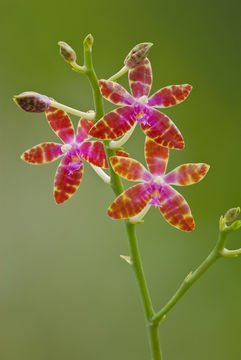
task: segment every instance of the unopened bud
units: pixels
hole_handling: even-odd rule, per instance
[[[60,54],[64,59],[67,62],[71,64],[76,62],[76,54],[74,50],[66,43],[61,41],[59,41],[58,44],[60,47]]]
[[[236,207],[238,208],[232,208],[228,210],[224,216],[224,221],[227,222],[231,222],[235,220],[239,214],[240,212],[240,207]]]
[[[34,92],[24,92],[16,96],[14,96],[13,100],[15,101],[17,105],[25,111],[29,112],[33,112],[37,113],[44,112],[50,107],[51,102],[50,98],[44,95]]]
[[[90,34],[88,34],[84,40],[84,41],[83,43],[85,48],[92,48],[94,41],[94,39],[92,35]]]
[[[141,44],[137,44],[130,52],[127,56],[124,61],[124,63],[126,66],[126,67],[130,69],[133,68],[142,62],[146,57],[149,51],[149,50],[153,44],[151,43],[139,43]]]

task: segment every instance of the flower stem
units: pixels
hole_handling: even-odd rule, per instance
[[[120,71],[119,71],[115,74],[111,76],[108,80],[111,81],[115,81],[122,76],[128,71],[128,69],[125,64],[124,67],[122,67]]]
[[[80,111],[73,108],[72,108],[60,103],[53,100],[51,100],[50,105],[58,109],[62,110],[66,112],[77,116],[80,117],[87,119],[93,120],[95,118],[95,114],[94,112],[90,113]]]
[[[220,231],[219,238],[215,246],[208,256],[194,272],[187,275],[181,285],[176,292],[168,302],[159,312],[154,315],[152,319],[153,323],[158,324],[174,306],[181,298],[192,285],[207,271],[214,262],[225,255],[222,254],[225,245],[228,233],[227,231]]]
[[[135,273],[144,309],[148,332],[149,343],[151,350],[151,360],[162,360],[158,331],[158,327],[150,321],[154,315],[154,313],[150,297],[145,278],[137,243],[135,231],[135,225],[131,223],[128,219],[125,224],[128,235],[132,266]],[[84,45],[84,65],[86,69],[85,73],[89,79],[92,89],[95,104],[96,120],[99,120],[104,114],[103,99],[99,89],[98,80],[93,67],[92,58],[92,47]],[[124,189],[120,177],[116,174],[111,166],[109,159],[110,157],[115,155],[115,150],[111,149],[109,146],[110,141],[104,141],[105,148],[110,171],[111,185],[113,190],[116,195],[120,195]]]

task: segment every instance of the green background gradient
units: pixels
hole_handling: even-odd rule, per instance
[[[68,42],[78,52],[78,60],[82,63],[82,40],[90,31],[95,38],[94,60],[98,77],[107,78],[119,70],[126,55],[135,44],[146,41],[155,43],[150,53],[153,71],[153,92],[166,85],[190,83],[194,88],[189,98],[178,106],[165,110],[182,132],[186,143],[185,150],[171,152],[169,169],[186,162],[206,162],[212,166],[209,173],[202,183],[180,190],[190,204],[196,223],[196,230],[191,233],[183,233],[167,224],[156,209],[151,209],[142,225],[137,229],[143,262],[155,308],[159,309],[170,297],[187,274],[199,264],[212,248],[217,238],[219,217],[230,207],[241,205],[240,174],[241,127],[240,112],[240,1],[162,1],[124,0],[120,2],[109,1],[75,1],[62,3],[55,1],[1,1],[0,22],[1,45],[0,69],[1,145],[1,218],[0,265],[0,359],[5,360],[97,360],[148,360],[149,356],[142,311],[134,276],[130,267],[118,256],[129,252],[122,221],[113,221],[106,216],[106,210],[113,198],[112,192],[94,173],[86,162],[84,179],[77,193],[65,204],[58,206],[53,201],[52,189],[57,163],[41,166],[31,166],[21,161],[19,157],[24,150],[43,141],[57,141],[55,134],[50,130],[43,114],[30,114],[22,112],[12,101],[12,96],[24,91],[33,90],[53,97],[60,102],[84,111],[93,108],[91,90],[85,77],[72,71],[59,55],[57,44],[60,40]],[[241,258],[220,260],[185,296],[168,315],[160,330],[164,359],[182,360],[239,360],[241,356]],[[132,157],[143,160],[144,135],[138,127],[126,146]],[[241,247],[241,231],[234,233],[229,242],[230,248]],[[106,111],[113,107],[106,102]],[[120,83],[127,85],[126,76]],[[72,116],[75,126],[78,119]]]

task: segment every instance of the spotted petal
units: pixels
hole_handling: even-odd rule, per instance
[[[167,164],[168,162],[169,152],[168,148],[163,147],[150,138],[146,137],[145,146],[145,156],[146,162],[150,171],[153,175],[162,175],[165,173]]]
[[[116,219],[124,219],[132,217],[139,213],[143,210],[150,200],[151,196],[151,186],[146,183],[141,183],[143,184],[138,184],[128,189],[118,196],[114,202],[110,206],[108,210],[108,214],[111,218]]]
[[[149,109],[149,116],[147,122],[140,124],[144,132],[148,137],[152,138],[155,142],[164,147],[179,149],[184,149],[184,141],[182,136],[179,130],[174,124],[167,116],[160,112],[154,109]]]
[[[80,149],[80,154],[85,160],[94,165],[103,168],[108,168],[108,165],[106,156],[103,144],[99,141],[87,141],[80,145],[79,151]]]
[[[143,62],[135,67],[129,71],[129,85],[133,95],[135,98],[139,98],[143,96],[148,96],[151,88],[152,82],[152,71],[150,61],[146,58]]]
[[[108,113],[93,126],[89,133],[91,135],[97,138],[102,139],[114,139],[119,137],[125,134],[133,125],[135,121],[135,117],[134,113],[133,108],[129,106],[124,106],[126,107],[121,107],[115,110]]]
[[[71,158],[67,156],[65,156],[58,167],[55,177],[54,186],[54,197],[57,204],[63,203],[64,202],[70,198],[77,190],[80,184],[82,178],[83,172],[83,165],[82,163],[80,168],[74,171],[69,171],[68,166],[71,162]]]
[[[68,115],[64,111],[57,109],[53,107],[51,107],[44,113],[46,113],[46,117],[48,121],[50,126],[60,139],[65,143],[69,144],[73,142],[74,138],[74,129],[71,121]]]
[[[164,217],[170,224],[179,229],[185,231],[191,231],[194,229],[195,225],[189,206],[184,198],[178,192],[168,185],[163,185],[161,189],[159,198],[162,205],[159,209]]]
[[[86,119],[81,118],[79,121],[77,131],[76,138],[76,142],[80,144],[81,143],[85,140],[91,137],[90,135],[89,137],[89,132],[93,125],[95,124],[94,121]]]
[[[155,94],[150,97],[148,101],[148,105],[153,107],[164,108],[173,106],[185,100],[189,94],[192,89],[192,86],[188,84],[183,84],[185,85],[176,85],[168,86],[159,90]]]
[[[46,142],[47,143],[42,143],[26,151],[21,155],[21,159],[29,163],[34,164],[43,164],[51,162],[63,155],[63,153],[61,150],[61,145],[56,143]]]
[[[174,185],[184,185],[182,186],[190,185],[194,183],[198,182],[203,179],[203,178],[207,173],[209,169],[209,165],[208,165],[204,163],[198,163],[196,164],[185,164],[178,167],[165,176],[164,180],[168,183]]]
[[[100,80],[99,83],[100,90],[104,98],[117,105],[130,105],[134,104],[135,101],[133,97],[120,85],[118,83],[106,80]]]
[[[151,179],[151,175],[145,168],[142,164],[135,160],[130,158],[118,156],[114,156],[109,159],[114,170],[117,174],[125,179],[133,181],[150,181]]]

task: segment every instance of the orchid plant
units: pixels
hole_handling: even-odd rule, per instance
[[[21,158],[31,164],[45,164],[62,157],[55,176],[54,185],[54,198],[57,204],[65,202],[78,190],[83,174],[83,160],[88,162],[105,183],[110,185],[117,197],[109,207],[107,214],[114,219],[125,219],[124,223],[127,231],[130,251],[130,256],[121,256],[134,269],[143,305],[150,347],[150,356],[152,360],[163,360],[158,332],[160,324],[172,308],[197,279],[217,260],[224,257],[235,257],[241,254],[241,249],[231,250],[226,249],[227,236],[233,231],[241,227],[241,221],[236,219],[240,211],[239,207],[228,210],[226,214],[220,218],[219,237],[215,246],[208,256],[196,270],[187,275],[180,287],[167,303],[158,311],[154,310],[151,298],[145,278],[136,236],[136,225],[142,223],[145,215],[152,205],[158,208],[167,222],[178,230],[187,231],[194,231],[195,224],[190,208],[185,199],[171,186],[184,186],[196,183],[203,179],[209,169],[209,165],[202,163],[190,163],[179,166],[166,175],[166,168],[170,151],[180,150],[184,148],[183,136],[168,116],[154,108],[165,108],[178,104],[186,99],[192,88],[190,84],[166,86],[149,97],[152,83],[152,71],[150,62],[147,56],[152,43],[137,44],[128,54],[120,71],[113,75],[107,80],[98,80],[92,62],[93,37],[89,34],[84,40],[84,66],[77,65],[75,52],[67,43],[59,42],[61,56],[70,64],[73,70],[87,76],[93,91],[95,111],[82,112],[55,101],[51,97],[33,92],[26,92],[14,97],[15,102],[24,110],[30,112],[45,112],[49,125],[63,143],[45,142],[35,146],[24,152]],[[129,157],[122,147],[131,136],[138,122],[145,135],[145,157],[148,170],[138,161]],[[128,72],[131,94],[115,81]],[[119,107],[106,114],[104,113],[103,97]],[[121,178],[140,183],[124,190]],[[80,118],[76,132],[68,113]]]

